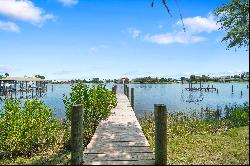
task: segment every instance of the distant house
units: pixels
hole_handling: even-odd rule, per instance
[[[122,84],[125,82],[125,83],[129,83],[129,79],[126,77],[122,77],[124,78],[121,78],[117,80],[115,80],[115,83]]]
[[[248,81],[249,81],[249,72],[245,72],[243,76],[243,80]]]
[[[176,83],[182,83],[182,81],[181,80],[177,80]]]

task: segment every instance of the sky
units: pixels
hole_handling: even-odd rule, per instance
[[[171,15],[167,13],[160,0],[155,0],[155,6],[151,7],[151,0],[0,0],[0,74],[8,73],[12,76],[33,76],[38,74],[43,75],[48,79],[56,80],[79,79],[89,79],[96,77],[103,79],[111,79],[123,77],[133,78],[146,76],[157,77],[170,77],[177,78],[193,74],[200,75],[231,75],[249,71],[249,56],[245,49],[234,49],[226,50],[226,43],[221,43],[221,40],[226,33],[219,29],[220,25],[216,23],[217,18],[212,14],[215,9],[228,1],[224,0],[211,0],[207,1],[195,0],[167,0]],[[182,23],[179,18],[181,12],[186,31],[184,32]]]

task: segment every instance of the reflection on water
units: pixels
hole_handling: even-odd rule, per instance
[[[246,102],[249,102],[249,90],[247,87],[248,83],[214,83],[212,84],[203,84],[204,88],[209,85],[218,88],[218,93],[215,91],[188,91],[184,89],[188,87],[188,84],[130,84],[129,87],[134,87],[135,101],[135,111],[138,115],[144,112],[152,112],[154,108],[154,104],[166,104],[168,111],[182,111],[186,112],[194,109],[199,110],[202,108],[210,107],[211,108],[223,107],[227,104],[235,104],[240,105]],[[71,89],[70,85],[66,84],[60,85],[56,85],[48,85],[47,93],[42,99],[46,104],[52,107],[56,110],[56,116],[59,118],[63,118],[65,115],[65,110],[63,102],[63,94],[69,95]],[[117,92],[123,92],[123,85],[119,84],[117,87]],[[107,84],[107,88],[111,89],[113,83]],[[232,84],[234,87],[234,93],[232,93],[231,88]]]

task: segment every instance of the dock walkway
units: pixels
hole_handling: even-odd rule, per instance
[[[112,113],[108,119],[101,122],[97,128],[93,137],[91,141],[84,152],[83,159],[84,165],[155,165],[154,155],[150,149],[149,144],[146,138],[143,133],[140,125],[138,121],[127,97],[123,94],[117,94],[117,100],[118,102],[116,107],[112,109]]]

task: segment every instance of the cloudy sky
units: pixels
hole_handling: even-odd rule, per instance
[[[224,75],[237,73],[249,70],[248,53],[243,49],[226,50],[226,44],[220,42],[225,32],[218,30],[219,26],[216,22],[216,17],[211,13],[227,0],[211,0],[207,1],[195,0],[169,0],[170,16],[161,4],[159,0],[155,0],[155,8],[150,8],[151,0],[0,0],[0,74],[7,72],[12,76],[33,76],[37,74],[43,75],[49,79],[67,79],[100,77],[101,78],[118,78],[124,76],[131,78],[144,76],[175,77],[186,76],[192,74]],[[184,32],[182,23],[179,18],[181,12],[186,32]]]

